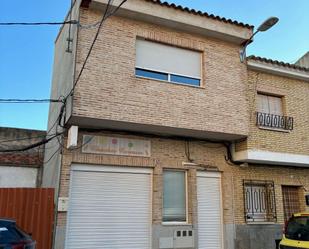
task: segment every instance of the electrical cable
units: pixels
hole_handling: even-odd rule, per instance
[[[47,134],[54,128],[56,124],[64,128],[64,125],[61,125],[61,121],[63,116],[65,112],[66,101],[69,96],[73,94],[75,88],[80,78],[89,57],[99,34],[99,32],[105,20],[116,13],[118,10],[127,0],[123,0],[115,9],[108,14],[107,14],[112,1],[113,0],[109,0],[99,26],[92,43],[89,50],[82,67],[76,80],[72,88],[67,96],[63,99],[59,98],[58,100],[54,100],[48,99],[49,102],[62,102],[63,104],[61,107],[58,117],[52,126],[47,133]],[[29,145],[23,148],[18,149],[14,149],[0,150],[0,152],[17,152],[24,151],[35,148],[39,146],[47,143],[51,140],[58,137],[60,135],[64,134],[65,132],[64,131],[60,133],[53,136],[49,138],[46,138],[41,141],[34,144]],[[18,102],[27,101],[34,101],[32,100],[21,100],[15,99],[15,101],[20,101]],[[85,144],[90,142],[91,140],[83,144],[79,147],[73,149],[78,149],[85,145]],[[73,7],[76,1],[71,6],[70,12],[71,10],[72,12],[72,7]],[[63,22],[63,24],[71,23],[73,22]],[[47,100],[34,100],[37,101],[46,101],[47,103]],[[14,102],[14,100],[10,100],[8,99],[5,101],[10,101]],[[61,145],[60,148],[62,147]]]
[[[11,26],[15,25],[24,26],[30,26],[47,25],[56,25],[73,24],[78,24],[78,21],[76,20],[70,20],[72,21],[56,22],[2,22],[1,21],[0,26]]]
[[[89,49],[85,59],[77,77],[74,83],[72,88],[66,97],[67,98],[71,95],[72,95],[79,80],[85,67],[88,60],[90,56],[95,43],[99,34],[100,28],[101,28],[106,17],[107,12],[111,2],[111,0],[109,0],[105,9],[105,11],[103,15],[101,20],[100,21],[99,26],[96,33],[91,45]]]
[[[55,103],[60,102],[58,103],[62,102],[62,100],[50,99],[0,99],[0,103]]]
[[[29,137],[27,137],[17,138],[9,140],[0,140],[0,143],[17,142],[16,141],[30,140],[33,139],[40,138],[48,136],[53,136],[57,134],[53,134],[47,135],[49,134],[43,134],[45,135],[40,135],[32,137],[27,136]]]
[[[10,149],[0,150],[1,153],[16,152],[20,152],[29,150],[35,148],[39,146],[47,143],[56,137],[63,134],[64,133],[61,133],[57,134],[49,138],[45,138],[42,140],[38,142],[21,148],[15,149]]]
[[[101,20],[100,21],[98,28],[92,43],[90,47],[87,55],[76,79],[74,83],[72,88],[66,97],[67,98],[72,95],[74,91],[77,84],[78,83],[83,71],[90,56],[94,46],[99,34],[101,27],[102,27],[105,20],[116,13],[119,9],[127,0],[123,0],[111,13],[107,15],[108,10],[111,2],[111,0],[109,0],[106,7],[104,14]]]
[[[59,148],[52,154],[48,160],[44,161],[42,161],[42,164],[46,164],[47,163],[60,151],[61,147],[60,145]]]

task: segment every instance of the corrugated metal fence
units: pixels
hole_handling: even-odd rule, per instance
[[[50,188],[0,188],[0,218],[11,218],[15,219],[19,227],[28,233],[31,233],[33,238],[37,241],[37,249],[51,249],[52,243],[52,236],[54,216],[54,189]]]

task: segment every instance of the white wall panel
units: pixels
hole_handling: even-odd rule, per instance
[[[36,187],[38,170],[37,168],[23,167],[4,166],[0,166],[0,187]]]

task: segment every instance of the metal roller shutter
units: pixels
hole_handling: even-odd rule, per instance
[[[67,220],[66,249],[84,249],[89,248],[93,249],[97,248],[104,249],[151,249],[151,171],[147,169],[143,169],[96,166],[85,166],[79,165],[72,167],[68,216]]]
[[[222,215],[221,194],[221,174],[216,172],[198,172],[197,177],[197,190],[198,212],[198,245],[199,249],[223,249]]]

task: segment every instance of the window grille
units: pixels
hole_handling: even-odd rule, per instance
[[[293,117],[285,116],[283,110],[283,108],[282,97],[278,97],[259,93],[257,95],[257,104],[256,121],[256,125],[260,127],[265,127],[277,129],[282,130],[293,130],[293,121],[294,123]]]
[[[275,194],[274,185],[273,181],[266,181],[248,180],[244,180],[243,184],[244,188],[244,202],[245,218],[246,222],[275,222],[277,218],[276,213]]]
[[[299,187],[295,186],[282,186],[283,205],[284,207],[284,218],[286,222],[292,215],[292,214],[297,213],[301,211],[300,205],[299,192]]]

